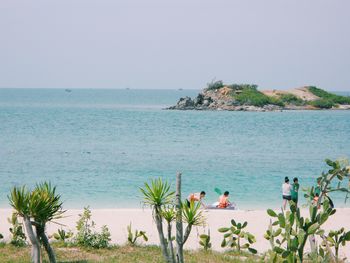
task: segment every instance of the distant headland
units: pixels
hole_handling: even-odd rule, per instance
[[[293,110],[306,110],[335,109],[350,110],[350,97],[337,95],[313,86],[307,86],[286,90],[258,90],[258,85],[246,84],[225,84],[221,81],[213,81],[208,83],[206,88],[193,99],[189,97],[180,98],[176,105],[166,108],[170,110],[216,110],[239,111],[270,111]]]

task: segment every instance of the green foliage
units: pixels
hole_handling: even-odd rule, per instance
[[[9,230],[12,236],[11,239],[10,243],[15,246],[20,247],[22,247],[26,245],[26,238],[25,234],[23,230],[23,224],[18,221],[18,216],[15,211],[14,213],[13,211],[11,218],[8,218],[8,222],[13,226],[9,228]]]
[[[59,241],[64,243],[65,242],[72,237],[73,237],[73,232],[71,231],[66,232],[64,229],[58,229],[58,232],[53,234],[54,235],[52,235],[55,240]]]
[[[349,193],[349,189],[343,188],[339,184],[344,178],[349,177],[349,172],[345,165],[347,163],[342,160],[332,161],[327,159],[326,164],[331,167],[327,173],[322,173],[322,176],[318,178],[320,185],[320,195],[317,203],[309,202],[309,217],[306,218],[301,216],[300,209],[292,202],[290,209],[292,211],[277,213],[270,209],[267,210],[268,215],[271,216],[271,223],[264,237],[269,240],[271,245],[273,256],[271,257],[273,260],[281,258],[287,262],[302,262],[304,257],[304,247],[309,236],[317,235],[324,236],[324,230],[320,227],[337,211],[331,207],[328,199],[323,198],[328,192],[339,191]],[[314,188],[310,188],[305,196],[308,199],[313,199],[315,195]],[[330,184],[336,178],[339,182],[338,186],[334,188]],[[322,248],[317,256],[325,258],[325,254]]]
[[[350,185],[347,187],[343,186],[342,183],[347,177],[350,181],[350,172],[347,166],[349,161],[342,159],[333,161],[329,159],[324,160],[330,169],[326,172],[322,172],[321,176],[316,179],[319,183],[319,189],[320,195],[318,201],[318,205],[320,205],[325,197],[330,193],[336,191],[346,193],[347,195],[350,194]],[[315,191],[316,189],[312,187],[306,190],[304,197],[311,200],[315,197]],[[331,183],[335,178],[338,182],[337,184],[331,185]]]
[[[267,96],[256,89],[252,88],[243,88],[240,94],[234,95],[235,99],[241,104],[251,105],[261,107],[265,105],[270,104],[270,97]]]
[[[50,183],[45,182],[43,183],[37,184],[35,188],[31,191],[27,190],[25,186],[20,188],[14,187],[11,191],[9,198],[10,205],[15,209],[17,214],[22,217],[26,216],[34,219],[36,223],[40,224],[43,227],[46,223],[55,219],[61,218],[61,215],[65,212],[62,208],[62,204],[63,204],[60,200],[61,196],[56,193],[56,187],[52,187]]]
[[[171,204],[173,201],[174,195],[174,191],[170,191],[170,184],[167,182],[163,182],[161,178],[151,180],[151,184],[146,183],[144,184],[144,188],[140,188],[140,190],[144,196],[144,203],[154,208],[159,208],[163,206]]]
[[[350,231],[346,232],[343,227],[339,230],[335,231],[333,230],[329,232],[327,236],[322,236],[323,239],[322,246],[327,248],[328,247],[332,247],[334,248],[335,256],[338,263],[339,257],[339,250],[340,246],[345,246],[346,242],[350,241]],[[321,251],[324,250],[320,247],[321,254],[325,254],[330,252],[328,251]]]
[[[279,97],[282,102],[286,104],[290,104],[298,106],[301,106],[305,104],[305,102],[304,101],[293,94],[280,94]]]
[[[133,246],[136,244],[138,238],[141,237],[142,237],[145,242],[149,241],[145,231],[141,231],[135,230],[135,231],[133,234],[132,227],[131,223],[127,226],[128,238],[128,243]]]
[[[242,223],[236,223],[234,219],[231,220],[231,225],[232,226],[219,228],[218,230],[220,233],[224,233],[224,237],[222,243],[221,242],[221,247],[229,247],[233,249],[239,253],[243,250],[247,249],[250,253],[256,254],[257,252],[258,251],[253,248],[251,248],[251,245],[256,242],[255,236],[248,232],[243,230],[247,225],[247,222]]]
[[[183,202],[182,207],[183,221],[192,226],[204,226],[205,224],[205,218],[203,215],[202,210],[200,210],[201,206],[201,205],[198,201],[197,203],[191,202],[189,207],[186,202]]]
[[[223,87],[224,87],[223,81],[219,80],[219,81],[212,80],[214,81],[212,81],[208,83],[207,82],[207,86],[205,90],[214,90],[219,89]]]
[[[200,238],[199,243],[202,248],[206,251],[208,251],[212,246],[211,242],[210,241],[211,237],[210,239],[210,232],[208,229],[208,234],[202,234],[198,237]]]
[[[319,97],[324,101],[328,101],[329,103],[338,104],[350,104],[350,97],[337,95],[326,91],[316,87],[312,86],[311,86],[307,88],[310,92]]]
[[[100,233],[95,231],[95,222],[91,219],[92,213],[91,215],[91,210],[87,207],[85,207],[83,213],[79,215],[79,219],[76,226],[77,232],[75,239],[75,243],[80,246],[96,248],[105,248],[109,247],[110,236],[111,236],[107,226],[102,226]]]
[[[335,103],[332,101],[328,99],[319,99],[317,100],[311,101],[308,103],[312,106],[317,107],[315,108],[325,109],[329,109],[335,106]]]
[[[236,93],[232,96],[242,105],[251,105],[259,107],[263,107],[265,105],[271,104],[281,106],[283,107],[284,105],[283,101],[276,97],[270,97],[257,90],[257,88],[256,87],[248,86],[244,86],[239,93]]]

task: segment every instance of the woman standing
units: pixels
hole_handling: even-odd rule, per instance
[[[283,203],[283,207],[284,211],[286,209],[286,205],[291,199],[291,188],[292,188],[289,182],[289,178],[287,177],[285,177],[285,183],[282,184],[282,191]]]

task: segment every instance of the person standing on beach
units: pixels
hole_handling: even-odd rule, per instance
[[[285,211],[286,207],[287,202],[291,201],[291,191],[292,187],[289,182],[289,178],[287,177],[285,177],[285,183],[282,184],[282,190],[283,204],[283,208]]]
[[[298,201],[298,193],[299,187],[298,178],[295,177],[293,180],[293,183],[291,191],[291,199],[296,205],[297,207]]]
[[[200,202],[203,208],[206,208],[206,206],[203,201],[204,197],[205,197],[206,193],[205,191],[201,191],[200,193],[191,193],[186,200],[186,202],[189,208],[192,201],[193,202]]]

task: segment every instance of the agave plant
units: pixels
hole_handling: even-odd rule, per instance
[[[200,210],[200,204],[191,203],[190,206],[181,202],[181,173],[178,173],[176,179],[176,197],[174,201],[174,191],[170,190],[170,184],[159,179],[152,180],[150,184],[146,183],[145,184],[144,188],[140,188],[140,190],[144,196],[144,203],[152,208],[154,220],[155,220],[159,236],[162,253],[166,262],[176,262],[183,263],[183,247],[189,236],[193,226],[204,224],[205,220]],[[172,242],[173,238],[171,235],[172,221],[176,221],[176,258]],[[162,223],[164,219],[167,223],[167,238],[165,238]],[[187,223],[185,233],[183,236],[183,222]]]
[[[160,244],[163,256],[167,262],[172,262],[172,260],[169,256],[169,252],[168,252],[166,240],[164,236],[163,226],[162,207],[171,204],[173,201],[174,195],[174,191],[170,191],[170,184],[167,182],[163,182],[162,178],[152,180],[150,184],[146,183],[144,184],[144,188],[140,188],[140,190],[144,196],[144,203],[152,208],[153,212],[153,215],[156,225],[160,241]]]
[[[48,255],[50,262],[56,262],[55,254],[50,244],[47,236],[45,232],[45,228],[47,223],[59,218],[60,218],[65,211],[62,208],[62,203],[60,200],[60,195],[56,194],[56,187],[52,187],[50,183],[44,182],[45,183],[37,184],[33,191],[29,191],[25,186],[18,188],[19,187],[14,187],[11,192],[9,198],[10,205],[13,207],[18,215],[23,218],[24,224],[30,241],[32,245],[32,261],[36,263],[41,261],[40,247],[40,243],[42,243]],[[34,232],[33,226],[35,230]]]
[[[203,215],[202,210],[200,210],[201,206],[202,205],[198,202],[199,203],[190,202],[190,206],[189,207],[185,201],[182,205],[182,209],[183,221],[188,224],[187,225],[185,230],[183,244],[185,244],[190,234],[191,230],[193,226],[204,226],[205,224],[205,219]]]

